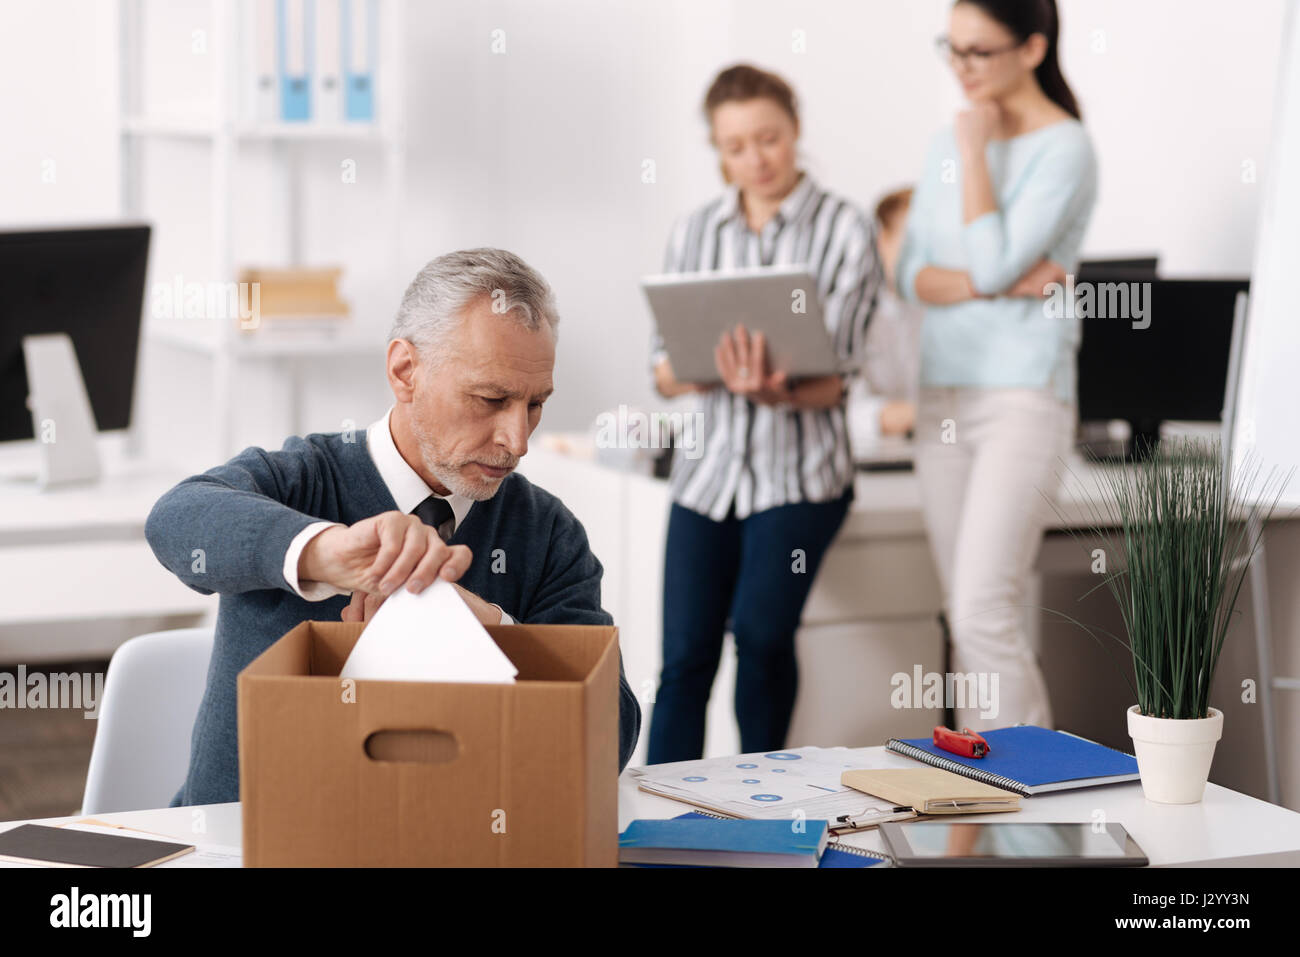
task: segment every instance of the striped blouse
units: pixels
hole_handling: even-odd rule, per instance
[[[873,221],[853,205],[821,189],[806,172],[759,234],[749,228],[735,185],[707,205],[676,222],[665,257],[664,272],[691,272],[763,265],[810,265],[817,279],[824,320],[848,376],[857,373],[863,357],[862,345],[883,275],[877,254]],[[720,522],[733,508],[737,519],[780,505],[835,500],[852,484],[854,472],[843,403],[823,410],[761,405],[718,386],[701,395],[704,417],[699,456],[675,455],[670,482],[673,501]],[[666,354],[657,334],[652,345],[655,364]]]

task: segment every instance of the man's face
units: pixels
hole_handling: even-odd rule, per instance
[[[544,402],[552,392],[555,340],[549,326],[530,331],[512,317],[493,313],[490,299],[484,297],[466,307],[459,322],[448,334],[446,358],[434,368],[424,363],[415,371],[410,423],[426,470],[451,491],[479,501],[491,498],[527,450],[527,440],[539,423]]]

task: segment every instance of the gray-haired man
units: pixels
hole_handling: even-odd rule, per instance
[[[386,372],[396,403],[364,433],[321,433],[289,438],[278,452],[249,447],[229,462],[183,481],[155,503],[145,533],[160,563],[201,594],[221,594],[213,657],[193,733],[189,772],[173,806],[239,800],[235,677],[249,662],[294,625],[304,620],[363,620],[398,587],[418,592],[440,577],[453,583],[482,623],[612,624],[600,605],[601,565],[589,549],[583,527],[558,499],[514,473],[552,387],[558,315],[546,281],[515,255],[494,248],[444,254],[424,267],[406,291],[389,337]],[[637,739],[642,715],[620,667],[619,771],[627,764]],[[206,560],[196,572],[194,549],[202,549]]]

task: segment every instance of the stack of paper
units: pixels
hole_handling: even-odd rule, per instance
[[[402,587],[387,598],[366,626],[343,667],[339,677],[372,680],[495,683],[512,683],[518,671],[488,634],[451,583],[440,578],[417,595]]]
[[[899,809],[887,801],[860,792],[840,782],[843,771],[863,767],[861,756],[849,749],[806,746],[777,752],[757,753],[655,765],[629,769],[640,789],[737,818],[790,820],[794,815],[827,820],[832,830],[851,829],[917,816],[911,808]]]

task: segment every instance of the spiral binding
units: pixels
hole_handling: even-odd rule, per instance
[[[888,749],[900,754],[989,785],[1017,793],[1025,797],[1031,796],[1031,792],[1022,783],[997,774],[971,767],[931,753],[894,737],[887,744]]]
[[[890,855],[886,853],[873,851],[844,843],[836,840],[828,841],[828,848],[833,848],[841,852],[879,860],[892,864],[896,864],[895,859]]]
[[[826,846],[847,853],[884,861],[892,865],[896,865],[896,861],[891,855],[881,852],[877,852],[843,843],[834,839],[830,839]],[[720,820],[736,820],[736,818],[720,814],[696,807],[695,813],[708,817]]]

